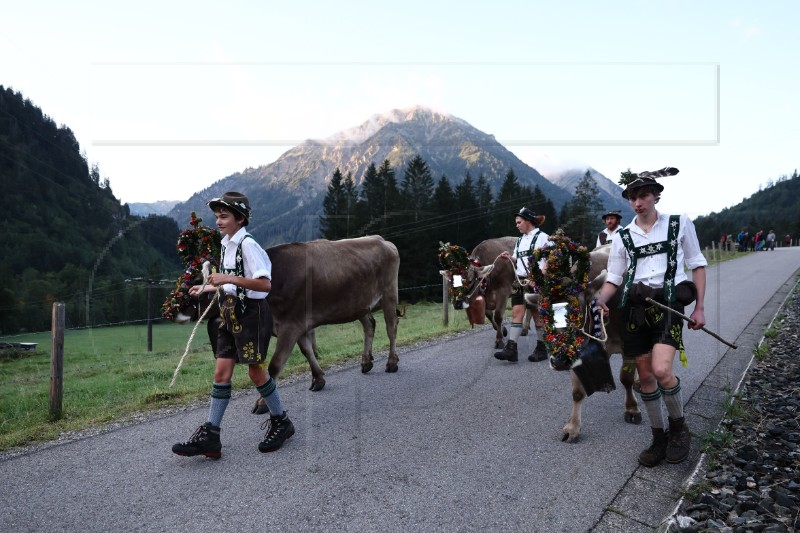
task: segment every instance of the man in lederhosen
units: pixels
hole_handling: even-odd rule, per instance
[[[523,280],[528,279],[530,272],[530,260],[534,250],[541,248],[548,242],[549,236],[538,228],[545,220],[545,215],[537,215],[527,207],[523,207],[515,216],[515,224],[522,235],[517,240],[513,254],[504,251],[499,256],[507,259],[511,259],[515,266],[516,276]],[[494,357],[498,359],[516,363],[518,359],[517,341],[521,335],[525,309],[524,293],[528,291],[527,286],[522,286],[515,280],[513,284],[513,291],[511,295],[512,311],[512,323],[509,330],[509,338],[503,350],[495,353]],[[538,362],[547,359],[546,349],[542,340],[538,338],[538,332],[534,320],[532,329],[537,338],[537,343],[534,351],[527,359],[532,362]],[[539,263],[540,268],[544,271],[546,267],[546,260],[542,259]]]

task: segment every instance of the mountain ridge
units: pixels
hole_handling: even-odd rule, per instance
[[[184,225],[191,211],[207,214],[206,201],[230,190],[237,190],[248,195],[254,208],[254,219],[249,231],[264,245],[319,237],[318,222],[330,178],[337,167],[345,175],[350,174],[359,185],[367,168],[372,163],[378,166],[387,159],[401,182],[405,166],[417,154],[426,162],[435,181],[444,175],[454,187],[462,182],[468,171],[474,180],[483,174],[493,194],[497,192],[510,169],[514,171],[522,187],[538,188],[558,208],[571,199],[574,192],[558,186],[523,161],[496,140],[494,136],[477,129],[461,118],[417,106],[406,109],[393,109],[387,113],[374,115],[357,126],[345,129],[324,139],[310,139],[288,150],[272,163],[234,173],[195,193],[187,201],[177,204],[168,214]]]

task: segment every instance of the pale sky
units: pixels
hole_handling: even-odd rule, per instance
[[[498,139],[518,157],[545,174],[562,166],[591,166],[616,182],[621,171],[679,167],[681,174],[661,181],[666,186],[659,209],[694,217],[731,206],[798,167],[800,66],[798,61],[800,5],[797,1],[753,1],[481,2],[280,2],[268,1],[190,2],[26,1],[0,1],[4,22],[0,28],[0,84],[23,93],[56,122],[71,127],[91,163],[97,163],[117,197],[126,202],[180,201],[232,173],[267,164],[304,139],[322,139],[392,109],[421,105],[456,116]]]

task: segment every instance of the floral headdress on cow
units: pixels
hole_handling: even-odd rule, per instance
[[[180,258],[186,267],[176,284],[176,288],[168,295],[162,306],[162,315],[169,319],[174,319],[180,310],[194,303],[188,292],[189,288],[200,280],[202,266],[205,261],[209,261],[213,267],[217,267],[221,253],[221,237],[219,231],[201,224],[202,220],[193,210],[190,214],[190,228],[185,229],[179,236],[176,247]]]
[[[470,263],[467,250],[461,246],[440,242],[438,258],[441,269],[446,272],[448,282],[450,299],[454,303],[466,300],[468,288],[465,282]],[[461,282],[457,288],[454,285],[455,276],[460,276]]]
[[[547,346],[556,367],[569,367],[578,356],[585,339],[580,333],[583,320],[582,309],[577,295],[586,288],[590,266],[588,249],[567,237],[561,228],[555,234],[549,237],[549,242],[544,247],[534,250],[531,262],[531,278],[541,295],[540,310],[544,326],[543,340]],[[554,305],[558,302],[567,302],[567,327],[560,331],[555,326]],[[538,267],[540,259],[545,259],[547,266],[544,272]]]

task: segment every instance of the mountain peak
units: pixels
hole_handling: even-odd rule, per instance
[[[456,122],[463,125],[469,125],[464,121],[454,116],[419,105],[408,108],[400,109],[393,109],[385,113],[375,114],[358,126],[341,131],[323,140],[324,144],[362,144],[388,124],[398,124],[412,121],[427,124],[433,124],[448,121]]]

